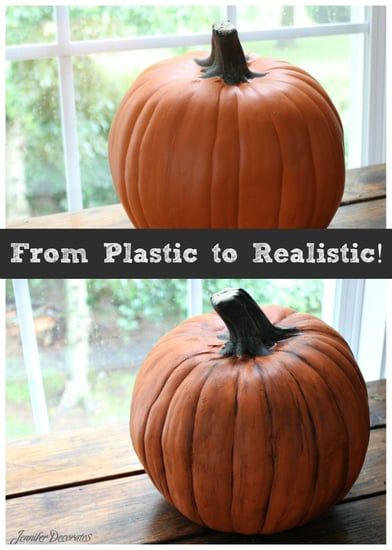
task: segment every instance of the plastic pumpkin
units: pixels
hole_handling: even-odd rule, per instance
[[[114,118],[109,137],[109,160],[113,181],[120,199],[131,221],[138,228],[323,228],[328,226],[338,207],[343,193],[345,176],[343,131],[339,116],[330,98],[318,82],[302,69],[283,61],[253,56],[245,57],[235,29],[229,22],[214,26],[211,55],[205,60],[194,60],[195,53],[183,55],[152,65],[137,78],[123,100]]]

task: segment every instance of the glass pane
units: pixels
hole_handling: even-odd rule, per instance
[[[36,279],[29,282],[33,310],[35,331],[38,343],[40,362],[47,403],[51,431],[69,430],[92,426],[100,426],[128,418],[131,392],[136,372],[146,355],[158,338],[186,317],[187,295],[187,280],[44,280]],[[7,321],[6,332],[7,344],[6,367],[7,416],[7,436],[11,439],[35,434],[31,409],[12,288],[8,282],[7,291]]]
[[[324,281],[319,279],[307,279],[303,280],[285,279],[205,279],[203,282],[203,312],[211,311],[210,296],[214,293],[225,288],[242,288],[248,292],[259,304],[275,304],[293,308],[298,311],[312,314],[321,317],[324,286]]]
[[[73,61],[75,80],[76,102],[78,125],[78,135],[81,169],[81,176],[84,207],[90,207],[99,206],[118,202],[109,170],[107,156],[107,139],[113,117],[124,94],[138,75],[147,67],[163,59],[174,56],[189,50],[209,51],[209,45],[202,47],[142,50],[75,57]],[[95,82],[93,87],[90,82]]]
[[[58,74],[57,63],[55,59],[46,60],[9,62],[7,66],[6,83],[6,171],[7,221],[57,212],[66,209],[64,163],[59,103]]]
[[[238,28],[241,30],[258,30],[281,27],[298,26],[306,26],[318,24],[324,24],[348,22],[351,20],[351,14],[352,8],[349,6],[305,6],[301,5],[289,6],[274,5],[272,2],[267,5],[258,5],[246,6],[242,5],[238,7]]]
[[[22,44],[49,43],[55,41],[55,26],[53,8],[52,6],[44,6],[40,7],[32,6],[15,6],[6,8],[6,45],[13,45]]]
[[[30,435],[35,433],[30,403],[28,387],[24,366],[19,326],[17,318],[11,280],[6,281],[6,419],[6,430],[7,438],[13,439]]]
[[[224,6],[189,6],[107,6],[85,7],[70,6],[71,35],[73,40],[78,40],[104,38],[119,38],[135,36],[174,34],[185,34],[199,32],[209,32],[213,23],[226,17]]]
[[[350,111],[351,89],[354,83],[362,87],[362,82],[358,82],[358,76],[352,73],[353,59],[355,55],[355,48],[358,44],[356,35],[342,35],[336,36],[314,37],[275,41],[244,42],[244,48],[247,53],[255,53],[261,56],[287,61],[304,69],[320,82],[329,94],[337,109],[342,120],[345,133],[346,157],[347,163],[351,137],[350,133]],[[354,116],[361,118],[361,104],[357,102],[356,105],[358,109]]]

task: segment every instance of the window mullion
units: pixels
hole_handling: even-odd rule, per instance
[[[238,19],[237,6],[233,5],[227,5],[226,8],[226,14],[227,20],[231,22],[233,25],[237,27],[238,21]]]
[[[385,84],[386,80],[385,73],[386,63],[385,52],[386,34],[385,23],[386,19],[385,6],[367,6],[366,11],[369,29],[365,39],[365,49],[364,70],[366,87],[365,88],[363,110],[363,119],[362,164],[367,165],[385,162],[386,120]]]
[[[22,345],[24,361],[35,428],[37,433],[45,433],[49,431],[49,422],[45,394],[39,358],[38,348],[35,331],[33,313],[28,283],[27,279],[13,279],[13,286],[17,316],[20,329],[20,334]]]
[[[63,143],[65,163],[67,198],[68,210],[72,211],[83,209],[78,145],[76,107],[74,88],[74,82],[72,61],[70,56],[59,56],[60,101],[63,136]],[[57,30],[58,45],[60,49],[69,47],[70,41],[70,28],[68,7],[64,6],[55,6]]]
[[[351,75],[349,85],[349,122],[348,120],[350,130],[347,154],[347,163],[349,168],[355,168],[363,165],[362,158],[363,124],[363,116],[360,115],[363,112],[365,96],[364,91],[366,87],[365,71],[364,58],[365,60],[366,34],[352,34],[350,41],[350,55]],[[356,5],[351,7],[351,21],[357,23],[365,20],[365,6]]]
[[[362,279],[336,279],[333,306],[333,313],[332,324],[337,331],[341,333],[350,346],[355,357],[357,358],[359,351],[363,303],[364,297],[365,281]]]
[[[368,279],[365,283],[364,296],[361,317],[361,324],[357,358],[359,364],[367,380],[379,379],[382,375],[383,369],[383,361],[386,359],[383,355],[385,340],[386,317],[385,306],[385,280]]]
[[[187,279],[187,284],[188,306],[187,308],[188,312],[188,316],[198,315],[202,313],[202,279]]]

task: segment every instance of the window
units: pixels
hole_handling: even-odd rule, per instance
[[[229,17],[238,27],[245,50],[276,57],[301,65],[321,81],[337,106],[345,126],[347,166],[354,167],[385,161],[385,7],[343,6],[200,6],[189,6],[55,7],[13,6],[6,10],[7,107],[7,221],[34,216],[108,204],[117,202],[107,165],[106,144],[111,121],[120,99],[132,81],[143,68],[158,60],[188,50],[209,48],[211,22]]]
[[[132,387],[136,373],[144,358],[158,338],[188,316],[212,310],[208,299],[212,293],[229,286],[242,287],[249,291],[259,303],[279,303],[319,316],[339,330],[351,346],[367,381],[383,377],[385,358],[385,290],[383,281],[364,280],[212,279],[199,280],[169,279],[99,280],[34,280],[7,281],[6,339],[7,437],[13,439],[40,432],[70,430],[74,428],[100,426],[127,421]]]

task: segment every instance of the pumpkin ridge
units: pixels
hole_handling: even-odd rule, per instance
[[[334,403],[337,411],[341,420],[341,423],[344,429],[346,436],[345,438],[346,444],[344,448],[344,469],[342,473],[342,482],[340,487],[336,492],[336,496],[334,497],[333,502],[337,502],[340,495],[344,489],[346,487],[350,470],[350,451],[349,446],[350,440],[349,433],[345,419],[334,393],[331,388],[325,377],[321,375],[319,371],[304,357],[297,351],[282,350],[286,354],[293,355],[299,359],[315,372],[320,378],[328,389]]]
[[[280,135],[276,127],[276,124],[274,120],[272,111],[270,111],[269,116],[274,127],[278,139],[279,145],[280,154],[282,162],[283,169],[282,170],[281,176],[280,195],[280,199],[278,211],[278,216],[277,227],[281,226],[282,207],[283,201],[283,195],[285,184],[284,186],[285,178],[285,167],[286,163],[284,161],[284,149],[281,142]]]
[[[274,121],[271,116],[271,113],[269,112],[267,117],[270,121],[274,132],[276,141],[278,146],[277,150],[279,153],[281,169],[280,170],[280,176],[279,181],[280,185],[279,196],[279,205],[277,208],[276,220],[275,221],[271,228],[277,228],[279,225],[279,221],[281,210],[284,176],[284,169],[282,149],[280,138]],[[257,86],[252,86],[252,90],[254,90],[263,102],[265,98],[260,91]]]
[[[311,162],[313,178],[309,179],[312,183],[312,191],[313,204],[317,205],[319,192],[318,194],[317,175],[318,173],[316,169],[316,165],[314,157],[314,143],[312,139],[309,127],[303,114],[297,103],[294,98],[288,96],[283,90],[279,90],[280,93],[290,100],[292,105],[294,105],[297,110],[300,114],[302,119],[304,122],[304,127],[306,134],[308,138],[309,150],[309,155]],[[310,221],[306,223],[306,228],[309,224],[309,227],[314,227],[314,220],[317,216],[317,207],[310,210]],[[278,82],[283,82],[276,79],[274,80]]]
[[[216,361],[209,371],[200,389],[194,412],[194,416],[191,442],[192,440],[191,448],[190,473],[191,477],[192,497],[193,502],[197,513],[200,518],[203,525],[209,526],[207,521],[203,519],[201,512],[197,504],[196,492],[195,489],[194,480],[195,478],[193,470],[194,460],[194,437],[196,422],[198,415],[198,410],[201,397],[203,389],[207,382],[209,377],[216,368],[220,365],[221,361]]]
[[[321,94],[316,86],[317,82],[313,80],[309,82],[301,77],[296,77],[295,80],[296,81],[295,85],[299,93],[315,106],[320,111],[325,123],[326,129],[328,127],[331,138],[333,138],[335,132],[340,139],[342,139],[342,127],[340,118],[331,100],[327,94]],[[333,116],[329,117],[325,115],[326,108],[330,110]],[[282,82],[282,80],[277,77],[276,82]]]
[[[193,470],[192,466],[193,460],[193,444],[194,422],[193,423],[192,434],[190,438],[191,443],[190,448],[190,462],[189,469],[191,493],[191,498],[194,510],[199,522],[204,525],[204,522],[198,509],[194,491],[193,478]],[[169,481],[166,475],[166,467],[163,450],[163,441],[166,424],[169,416],[169,412],[175,396],[180,389],[185,379],[185,378],[179,385],[173,393],[168,404],[165,415],[160,439],[161,443],[160,446],[162,462],[164,466],[166,484],[170,493]],[[214,359],[210,360],[214,362],[211,367],[205,370],[204,377],[196,402],[193,415],[195,421],[198,405],[202,389],[207,381],[209,376],[219,363]]]
[[[152,349],[145,359],[147,366],[149,362],[154,362],[154,364],[148,367],[148,371],[155,370],[159,373],[159,363],[164,360],[172,354],[170,352],[171,348],[171,340],[178,337],[174,336],[169,340],[162,340],[157,342],[162,345],[163,351],[156,360],[155,358],[156,352],[154,354],[154,349]],[[174,370],[187,360],[191,359],[200,355],[206,355],[215,353],[213,350],[204,350],[199,347],[199,341],[197,347],[189,352],[179,354],[179,360],[177,364],[177,359],[174,363]],[[147,369],[145,365],[143,365],[143,370],[146,371]]]
[[[313,335],[319,335],[325,338],[334,339],[338,340],[347,353],[345,356],[348,358],[352,359],[353,357],[347,343],[342,336],[338,333],[330,326],[323,322],[312,322],[318,320],[310,318],[295,321],[294,324],[303,335],[309,335],[310,338]]]
[[[347,370],[342,368],[337,361],[336,361],[326,353],[316,347],[314,349],[321,355],[322,355],[328,359],[330,363],[331,363],[338,367],[339,371],[343,373],[343,376],[347,382],[350,389],[359,412],[359,417],[363,415],[364,419],[367,423],[368,427],[367,432],[366,443],[368,443],[369,435],[369,416],[368,409],[365,413],[362,406],[362,402],[368,403],[367,396],[367,391],[365,396],[364,394],[365,401],[359,396],[357,389],[357,385],[353,381],[347,374]],[[337,499],[340,500],[347,492],[352,484],[351,477],[353,477],[351,470],[353,467],[351,463],[347,473],[352,475],[348,477]],[[358,471],[354,470],[355,474],[354,481],[359,473],[362,463],[357,470]],[[350,443],[351,441],[350,434],[348,439]],[[305,347],[309,348],[310,346],[303,344]],[[350,455],[351,444],[349,447],[349,453]],[[347,487],[348,482],[349,486]],[[332,346],[330,346],[333,350]]]
[[[211,368],[206,376],[204,381],[200,389],[199,395],[195,406],[194,413],[193,417],[194,417],[192,429],[191,443],[190,462],[190,466],[189,468],[191,480],[191,498],[194,505],[195,510],[200,519],[203,524],[206,524],[202,518],[199,510],[197,504],[196,496],[194,488],[193,460],[193,446],[195,426],[196,419],[197,415],[197,411],[201,395],[203,388],[206,383],[209,376],[219,363],[217,361]]]
[[[307,89],[306,94],[302,87],[296,81],[296,92],[302,96],[304,100],[313,106],[322,118],[328,139],[328,143],[333,149],[333,144],[335,140],[335,134],[340,134],[338,137],[342,140],[339,115],[334,116],[334,123],[332,122],[332,117],[327,117],[325,114],[325,107],[331,109],[330,100],[329,101],[318,93],[317,88],[307,83]],[[336,169],[335,172],[339,172],[339,159],[333,156],[334,165]],[[313,211],[312,227],[313,225],[313,219],[319,217],[317,213],[317,202],[315,202],[316,207]],[[310,148],[313,158],[315,147],[314,142],[311,138],[311,148]],[[337,206],[339,205],[344,189],[344,178],[340,197]],[[328,189],[328,187],[321,184],[319,187],[323,190]],[[339,129],[339,132],[332,126],[336,122]],[[308,132],[310,127],[307,124]],[[321,202],[324,208],[324,201]],[[334,206],[333,213],[336,210]],[[298,79],[303,83],[302,79]],[[316,150],[318,144],[316,142]],[[279,79],[275,80],[281,82]],[[335,114],[334,110],[331,111]]]
[[[132,134],[137,121],[142,113],[143,108],[136,116],[132,126],[128,123],[128,128],[125,134],[121,136],[123,142],[128,144],[121,159],[121,165],[119,171],[123,180],[123,184],[115,183],[115,187],[120,198],[123,197],[126,202],[124,206],[130,212],[132,221],[136,222],[136,218],[131,200],[129,202],[128,193],[128,186],[126,182],[126,166]],[[110,142],[114,146],[110,139],[110,135],[116,135],[115,125],[117,121],[121,121],[123,111],[130,105],[128,104],[135,101],[134,93],[136,93],[142,88],[151,84],[151,80],[145,80],[135,89],[131,88],[128,96],[126,96],[124,103],[121,104],[109,134],[109,151],[110,149]],[[158,91],[162,91],[162,85],[155,89],[143,107],[144,108],[148,101],[153,98]],[[130,117],[128,116],[128,122]]]
[[[303,387],[304,394],[310,398],[309,405],[310,410],[315,414],[316,436],[316,442],[320,460],[319,462],[318,477],[320,485],[318,491],[313,496],[313,501],[312,506],[308,509],[306,518],[304,515],[301,525],[307,523],[328,509],[336,500],[336,491],[331,483],[330,478],[331,475],[329,466],[332,455],[334,464],[339,468],[334,474],[333,480],[342,480],[345,475],[344,467],[347,456],[344,452],[343,440],[347,445],[347,439],[345,431],[342,424],[341,416],[334,400],[330,399],[331,391],[316,369],[311,368],[308,374],[309,366],[303,359],[299,359],[298,364],[292,367],[293,374],[296,378],[298,377]],[[333,418],[329,417],[329,422],[325,422],[325,414],[318,406],[318,395],[322,395],[324,400],[328,395],[329,405],[328,415],[333,415]],[[330,431],[329,427],[331,421],[342,430],[338,439],[330,438]],[[336,450],[340,453],[338,457],[334,454]],[[329,441],[324,441],[324,437],[329,438]]]
[[[294,108],[303,122],[303,127],[307,136],[311,162],[312,172],[312,177],[307,179],[307,181],[311,182],[312,196],[310,202],[317,205],[317,172],[315,167],[314,152],[313,144],[311,138],[308,125],[305,119],[301,110],[293,97],[288,94],[283,91],[285,90],[278,89],[279,93],[283,95],[289,103],[294,106]],[[306,227],[313,227],[313,219],[315,215],[315,209],[310,209],[308,218],[304,223]],[[274,78],[274,82],[282,82],[279,80]],[[281,212],[281,206],[280,204],[279,212]],[[281,223],[280,216],[279,217],[279,224]],[[310,189],[308,189],[309,194]],[[301,173],[301,177],[303,177]]]
[[[218,136],[219,120],[220,110],[220,106],[222,91],[221,87],[218,93],[217,112],[216,118],[215,135],[212,148],[211,157],[211,175],[210,190],[209,213],[209,218],[210,222],[209,226],[212,227],[212,203],[213,205],[212,198],[213,192],[214,170],[214,156],[215,148]]]
[[[140,210],[142,213],[142,225],[144,224],[148,228],[149,226],[144,218],[143,211],[141,207],[139,198],[130,198],[132,184],[129,180],[129,175],[127,180],[125,175],[130,173],[127,168],[129,165],[131,156],[130,151],[133,144],[132,135],[135,135],[134,130],[138,122],[141,124],[140,120],[142,119],[143,114],[147,108],[148,104],[161,92],[161,88],[159,86],[152,95],[150,95],[135,119],[133,127],[130,132],[130,138],[128,141],[128,147],[125,156],[123,168],[125,193],[127,200],[128,208],[133,209],[133,222],[139,224],[140,214]],[[139,154],[137,154],[133,163],[136,167],[137,175],[139,172]],[[143,132],[138,145],[137,150],[140,151],[141,144],[144,134]],[[159,103],[158,101],[154,109],[154,110]],[[135,215],[135,211],[137,211],[137,215]]]
[[[236,111],[237,129],[238,151],[237,175],[236,182],[237,180],[237,188],[236,192],[237,198],[237,207],[236,209],[237,213],[236,228],[240,227],[239,222],[241,214],[240,213],[240,185],[241,163],[241,141],[240,126],[239,105],[239,101],[237,93],[235,97],[236,105]]]
[[[275,133],[279,146],[279,152],[281,160],[282,170],[281,169],[280,192],[280,197],[278,210],[278,214],[276,223],[276,227],[286,227],[281,225],[283,198],[285,186],[285,179],[287,179],[285,172],[285,166],[284,157],[285,159],[284,148],[280,137],[280,133],[277,128],[276,123],[274,119],[272,109],[268,113],[268,117],[271,121],[272,126],[273,125]],[[271,82],[268,84],[271,85]]]
[[[159,107],[160,102],[158,101],[155,105],[147,123],[140,137],[139,145],[138,150],[138,154],[134,157],[138,159],[137,164],[136,192],[138,198],[140,210],[144,223],[148,229],[151,225],[147,220],[145,214],[144,209],[142,205],[141,195],[140,160],[140,152],[143,146],[143,142],[145,139],[148,129],[151,125],[153,119]],[[160,101],[162,101],[162,94],[160,97]],[[142,115],[143,111],[142,109],[141,116]]]
[[[294,72],[296,78],[297,78],[304,83],[306,83],[317,92],[317,94],[322,96],[332,110],[339,124],[340,130],[343,131],[343,126],[338,112],[335,106],[330,97],[326,91],[315,78],[305,71],[299,70],[299,68],[294,66],[288,66],[286,70],[289,75],[295,77],[290,73]]]
[[[297,385],[286,369],[281,369],[282,362],[275,358],[274,364],[263,365],[267,378],[266,391],[273,396],[271,404],[272,417],[277,418],[277,422],[274,426],[273,434],[277,458],[271,493],[271,497],[262,530],[264,534],[275,533],[278,529],[278,525],[280,531],[289,529],[299,524],[299,519],[312,494],[312,479],[308,476],[303,484],[298,480],[314,470],[314,457],[311,451],[316,443],[311,436],[312,429],[310,425],[306,404],[302,402],[297,394]],[[292,423],[291,428],[284,428],[285,423],[282,411],[279,410],[281,406],[285,407],[279,396],[279,389],[285,387],[283,394],[290,396],[291,404],[289,423]],[[282,443],[286,450],[290,438],[294,439],[293,444],[295,445],[290,454],[292,458],[281,459]],[[307,427],[305,433],[303,430],[304,422]],[[276,372],[271,374],[270,367]],[[283,428],[283,435],[280,431],[279,427]],[[294,437],[290,434],[296,433]]]
[[[352,369],[353,363],[345,358],[343,354],[327,342],[323,342],[323,345],[333,352],[337,351],[339,359],[339,354],[345,361],[341,364],[336,361],[334,357],[332,356],[326,351],[319,347],[314,346],[313,350],[314,349],[321,355],[325,357],[337,367],[347,381],[359,405],[360,397],[358,394],[359,390],[362,394],[363,398],[365,398],[367,403],[367,390],[363,386],[358,376],[356,369]],[[310,346],[305,342],[301,342],[305,347],[310,348]]]
[[[304,512],[300,521],[299,520],[299,525],[302,525],[307,517],[313,505],[315,499],[317,484],[319,476],[319,471],[320,455],[317,438],[317,433],[312,413],[304,393],[299,382],[296,377],[294,373],[294,369],[292,370],[290,365],[284,369],[288,372],[295,382],[306,408],[312,432],[312,440],[314,451],[316,456],[313,473],[312,472],[313,495],[310,501],[308,509]]]
[[[126,210],[129,217],[133,220],[134,216],[132,209],[128,202],[125,183],[125,165],[127,153],[122,153],[119,161],[120,167],[118,170],[122,184],[117,179],[113,177],[113,163],[109,162],[115,189],[120,201],[123,202],[125,210]],[[118,131],[118,125],[122,118],[124,111],[128,105],[130,97],[132,96],[132,87],[131,87],[119,106],[116,116],[112,123],[108,137],[108,145],[109,161],[112,157],[114,152],[119,145],[114,141],[119,133]],[[125,134],[121,134],[121,143],[129,143],[133,128],[129,123],[128,129]]]
[[[293,77],[296,81],[294,85],[297,94],[301,95],[305,102],[312,105],[313,107],[321,117],[326,131],[325,135],[328,136],[328,144],[333,147],[335,136],[335,131],[332,127],[330,117],[325,116],[324,108],[326,107],[330,108],[330,101],[329,101],[318,93],[317,89],[309,83],[302,80],[301,78]],[[306,125],[310,138],[310,149],[312,156],[313,164],[314,162],[314,155],[315,145],[310,133],[308,124]],[[317,201],[315,201],[316,208],[312,212],[312,228],[314,218],[319,218],[317,211]],[[306,93],[299,84],[297,80],[306,85]],[[338,169],[339,165],[335,156],[333,159],[335,167]],[[277,78],[274,81],[286,84],[288,82]],[[320,187],[323,191],[327,187],[320,184],[316,188]],[[320,104],[321,100],[323,103],[321,108]],[[324,200],[321,205],[324,207]],[[317,184],[317,178],[314,183]],[[318,144],[316,142],[316,150]],[[316,193],[316,199],[318,194]]]
[[[306,72],[298,71],[293,71],[291,67],[287,67],[285,75],[293,79],[298,83],[299,82],[308,89],[312,90],[315,95],[325,102],[331,110],[334,116],[333,118],[338,122],[340,134],[343,129],[340,117],[330,97],[324,88],[322,88],[319,82]],[[279,78],[275,78],[276,81],[280,80]],[[281,72],[279,76],[283,75]]]
[[[234,531],[233,508],[233,503],[234,481],[234,448],[235,442],[236,424],[238,405],[238,396],[239,374],[239,369],[237,366],[237,373],[235,387],[234,413],[233,426],[232,448],[231,455],[231,497],[229,511],[229,515],[231,523],[232,529]]]
[[[271,481],[269,486],[267,502],[265,509],[264,516],[262,519],[260,530],[262,532],[266,523],[270,506],[274,484],[276,472],[275,463],[275,455],[276,451],[275,446],[274,427],[272,418],[273,418],[271,407],[265,386],[264,375],[262,371],[262,366],[255,357],[253,362],[257,372],[260,377],[262,385],[264,391],[264,395],[266,404],[266,408],[268,412],[269,422],[271,428],[270,435],[271,462],[272,470]]]
[[[270,120],[275,133],[276,139],[278,143],[278,148],[282,169],[280,173],[280,185],[279,200],[279,204],[277,212],[277,222],[276,227],[279,227],[282,211],[283,191],[285,176],[285,164],[283,161],[284,156],[283,151],[282,142],[280,138],[280,135],[276,126],[276,123],[272,115],[272,111],[268,111],[268,117]]]
[[[315,144],[311,134],[309,130],[309,126],[305,120],[305,125],[307,134],[309,138],[309,149],[313,167],[314,176],[313,183],[314,189],[314,193],[315,201],[314,199],[315,208],[313,208],[311,212],[310,223],[310,227],[314,227],[314,220],[318,218],[318,214],[317,209],[319,193],[319,188],[323,189],[323,185],[320,183],[320,179],[321,178],[317,177],[319,172],[316,170],[316,166],[314,155],[314,150]],[[317,113],[320,115],[324,122],[326,121],[326,118],[320,107],[307,96],[301,89],[297,87],[297,93],[299,92],[305,100],[312,104]],[[330,129],[327,122],[326,124],[326,128],[330,138]],[[324,209],[324,201],[322,206]]]
[[[167,476],[166,471],[166,466],[164,458],[163,447],[163,436],[168,415],[171,405],[175,396],[179,390],[182,385],[191,374],[194,370],[195,366],[191,368],[181,380],[169,398],[163,420],[161,432],[159,440],[160,440],[160,460],[162,464],[163,477],[161,479],[165,487],[166,491],[162,490],[161,492],[166,496],[166,493],[169,497],[168,500],[172,503],[174,502],[172,498],[170,490]],[[158,394],[161,395],[162,391]],[[146,429],[144,433],[146,433]]]
[[[136,167],[137,183],[135,187],[132,181],[125,181],[126,193],[128,204],[136,205],[138,212],[137,217],[142,218],[142,224],[149,228],[150,224],[146,220],[143,207],[141,203],[140,190],[140,155],[139,153],[147,130],[151,123],[153,116],[157,109],[163,96],[170,92],[172,87],[177,87],[176,83],[171,82],[167,83],[163,83],[157,88],[153,94],[149,96],[136,118],[131,132],[131,138],[129,141],[125,159],[124,172],[126,174],[131,172],[127,169],[131,161]],[[135,135],[134,129],[139,121],[139,125],[141,125],[148,106],[158,95],[158,100],[153,108],[146,125],[145,124],[142,134],[137,136],[137,154],[135,155],[133,160],[130,160],[132,156],[130,152],[134,143],[132,139],[132,135]]]
[[[167,150],[168,154],[167,155],[165,172],[166,176],[166,186],[170,179],[170,172],[174,169],[171,165],[171,153],[174,149],[174,146],[177,141],[178,133],[178,126],[182,123],[183,119],[183,110],[177,106],[176,114],[176,118],[172,120],[172,124],[173,134],[171,137],[170,146],[168,143]],[[193,88],[190,93],[182,100],[185,105],[185,109],[189,106],[195,94],[195,90]],[[139,192],[141,195],[141,190],[139,185]],[[167,195],[167,190],[164,194]]]
[[[313,349],[317,350],[319,354],[326,356],[330,360],[337,365],[340,370],[349,381],[351,386],[353,389],[354,393],[356,393],[356,388],[354,385],[354,380],[347,373],[348,368],[342,368],[328,353],[318,346],[315,346],[313,343],[310,347],[307,342],[302,340],[301,344],[309,348],[312,347]],[[334,351],[341,355],[350,366],[350,368],[354,366],[352,362],[336,347],[332,346],[329,342],[322,340],[323,345],[329,349]],[[362,381],[356,369],[355,368],[350,370],[355,376],[357,382],[359,382],[361,389],[363,388]]]
[[[195,87],[191,87],[193,88],[185,95],[181,98],[183,103],[180,108],[177,104],[176,114],[182,116],[179,116],[179,124],[177,127],[177,133],[174,135],[177,140],[178,129],[180,124],[183,123],[184,119],[183,113],[186,109],[191,103],[196,91]],[[148,131],[151,127],[153,118],[157,116],[157,111],[155,108],[146,127],[143,133],[140,143],[140,149]],[[138,195],[142,204],[143,191],[141,183],[140,172],[138,172],[138,184],[137,182]],[[166,169],[166,175],[169,167],[173,170],[173,167],[171,166],[169,161],[171,152],[169,149],[167,156],[168,161]],[[153,221],[150,225],[151,228],[162,228],[161,223],[153,223]],[[165,196],[167,196],[167,183],[171,179],[167,177],[166,185],[164,188],[165,192]],[[159,99],[162,101],[162,98]],[[156,106],[159,107],[159,104]],[[176,170],[175,166],[174,170]]]
[[[345,339],[332,327],[326,323],[319,319],[310,315],[306,314],[301,314],[297,312],[291,315],[296,316],[293,322],[300,332],[304,334],[309,333],[314,333],[322,335],[326,337],[334,339],[338,339],[340,343],[344,348],[347,352],[349,358],[354,358],[354,357]],[[298,316],[303,316],[302,318],[298,319]]]
[[[150,413],[153,406],[156,402],[160,396],[163,390],[170,378],[179,367],[184,364],[187,360],[191,360],[200,355],[208,354],[210,352],[199,352],[201,353],[196,353],[186,357],[179,362],[167,375],[163,381],[159,390],[156,396],[152,402],[148,410],[144,420],[142,429],[143,435],[143,447],[142,452],[143,458],[142,462],[146,462],[145,455],[146,457],[145,448],[145,438],[146,428]],[[139,456],[140,460],[142,458]]]
[[[321,339],[325,341],[333,340],[336,336],[320,329],[312,328],[306,329],[308,328],[303,328],[301,331],[303,337],[306,337],[312,339],[313,335],[314,336]],[[352,361],[353,357],[346,353],[346,348],[347,344],[341,337],[340,339],[336,338],[338,342],[342,349],[339,349],[343,357],[345,357],[348,361]]]

